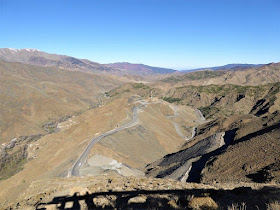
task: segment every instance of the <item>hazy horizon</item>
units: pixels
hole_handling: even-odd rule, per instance
[[[0,48],[33,48],[50,53],[63,54],[79,58],[88,59],[100,63],[128,62],[181,70],[218,66],[235,63],[263,64],[274,62],[279,62],[280,15],[278,9],[280,5],[279,1],[273,0],[244,0],[218,0],[210,2],[206,0],[192,0],[188,1],[176,0],[136,0],[132,2],[128,0],[115,1],[111,0],[102,1],[98,0],[77,2],[72,0],[50,1],[39,1],[1,0],[0,5],[0,15],[1,31]]]

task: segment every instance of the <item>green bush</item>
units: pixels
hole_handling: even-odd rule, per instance
[[[165,97],[162,99],[170,103],[173,103],[181,101],[183,99],[178,98],[166,97]]]
[[[133,88],[136,89],[150,89],[150,87],[142,83],[135,83],[137,84],[133,84]]]

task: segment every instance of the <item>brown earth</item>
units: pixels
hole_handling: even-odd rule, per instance
[[[117,77],[106,75],[98,75],[67,70],[55,67],[43,67],[0,61],[0,117],[0,143],[10,143],[1,153],[0,169],[4,168],[8,175],[0,173],[1,178],[5,175],[6,180],[0,180],[0,206],[8,206],[20,201],[19,207],[33,207],[38,200],[49,201],[55,196],[68,195],[80,191],[86,192],[85,187],[90,192],[127,190],[138,191],[123,205],[149,207],[152,203],[172,208],[194,208],[198,205],[211,205],[215,209],[219,206],[226,207],[234,203],[246,202],[250,206],[254,205],[247,198],[259,201],[262,208],[271,200],[279,200],[278,194],[272,195],[279,191],[280,160],[279,147],[280,125],[279,64],[272,64],[243,71],[210,73],[197,73],[168,80],[157,83],[149,83],[141,77]],[[66,176],[70,168],[86,146],[95,136],[110,130],[131,120],[132,107],[142,96],[149,104],[139,112],[139,124],[134,127],[124,130],[103,139],[93,147],[91,155],[103,155],[124,164],[128,167],[142,169],[148,164],[146,168],[148,176],[167,177],[178,168],[183,169],[174,178],[185,174],[184,167],[190,159],[194,159],[186,181],[207,183],[215,185],[214,191],[201,185],[181,183],[164,179],[160,180],[129,178],[116,178],[120,184],[110,184],[114,178],[96,178],[96,182],[91,178],[56,179]],[[270,187],[256,191],[243,186],[253,186],[258,183],[269,183]],[[177,190],[183,187],[185,191],[178,194],[167,193],[159,194],[159,190],[169,188]],[[194,111],[198,107],[209,118],[204,124]],[[94,203],[100,207],[117,205],[115,200],[110,203],[98,199]],[[9,170],[1,165],[5,159],[12,159]],[[139,193],[139,190],[154,191],[155,196]],[[225,190],[227,186],[242,186],[235,190]],[[143,83],[131,83],[118,86],[132,79]],[[190,140],[186,141],[191,136],[195,126],[196,135]],[[70,59],[70,63],[76,65],[80,63]],[[97,184],[99,188],[91,187],[91,183]],[[17,142],[9,141],[17,136]],[[125,188],[124,182],[131,182]],[[16,145],[12,150],[9,145]],[[274,182],[277,187],[271,187]]]
[[[109,77],[79,72],[75,72],[63,70],[53,67],[44,67],[34,66],[17,63],[11,63],[0,61],[0,114],[0,143],[6,143],[13,138],[20,136],[27,136],[41,133],[46,134],[43,125],[51,121],[56,120],[68,115],[75,115],[97,106],[102,103],[100,94],[117,86],[122,82]]]
[[[270,64],[264,65],[261,66],[240,71],[199,71],[195,72],[187,73],[183,75],[174,75],[170,77],[165,78],[158,84],[159,86],[166,85],[170,87],[180,87],[188,85],[201,86],[212,85],[210,84],[221,85],[231,84],[240,85],[253,85],[251,86],[263,85],[265,84],[279,82],[280,74],[280,63],[274,63]]]
[[[27,162],[23,165],[23,169],[8,179],[0,182],[1,191],[0,198],[1,203],[5,203],[10,202],[23,192],[33,181],[40,179],[47,180],[54,177],[67,176],[68,171],[78,157],[92,138],[114,128],[118,125],[124,124],[131,120],[132,108],[137,97],[133,99],[129,98],[122,98],[114,100],[105,106],[87,111],[80,115],[70,118],[64,122],[58,124],[59,132],[43,136],[39,140],[28,142],[28,155]],[[198,125],[201,121],[196,121],[197,117],[192,108],[183,106],[178,106],[178,116],[173,116],[171,119],[170,116],[175,114],[167,102],[156,99],[150,99],[150,104],[143,108],[139,115],[139,125],[105,138],[93,147],[91,155],[100,154],[112,158],[131,167],[142,168],[148,163],[162,157],[168,153],[176,151],[185,141],[177,132],[172,122],[173,119],[179,124],[183,122],[185,125],[194,126]]]
[[[259,209],[265,209],[269,203],[276,205],[279,198],[279,185],[252,185],[246,184],[242,186],[238,185],[220,188],[207,185],[192,183],[183,183],[168,179],[139,178],[135,177],[107,176],[95,176],[97,177],[66,178],[52,179],[47,181],[43,180],[34,181],[21,195],[18,199],[14,200],[15,205],[6,205],[5,207],[16,209],[33,209],[37,206],[38,210],[46,207],[49,209],[57,209],[64,201],[66,209],[74,207],[84,209],[104,208],[107,209],[115,208],[132,209],[137,208],[152,209],[156,208],[169,209],[227,209],[233,206],[243,206],[249,209],[254,209],[257,205]]]
[[[228,147],[226,151],[208,161],[205,168],[203,169],[201,181],[204,183],[220,182],[224,183],[229,182],[256,182],[263,183],[267,182],[280,183],[280,116],[279,112],[267,116],[260,119],[256,119],[239,127],[235,134],[233,145]]]
[[[86,146],[96,134],[105,132],[115,128],[118,123],[124,123],[126,120],[127,114],[131,112],[131,107],[127,106],[127,99],[121,99],[102,107],[90,110],[61,124],[61,130],[60,132],[47,135],[34,142],[30,142],[28,145],[28,151],[29,157],[27,162],[24,166],[22,170],[13,176],[6,180],[2,180],[0,183],[1,192],[0,193],[0,204],[3,205],[3,203],[10,202],[16,198],[30,185],[33,180],[42,179],[48,180],[49,178],[61,176],[67,176],[68,171]],[[118,109],[118,113],[114,111]]]
[[[139,114],[139,125],[119,132],[105,138],[94,146],[91,154],[94,155],[98,154],[109,157],[134,168],[144,168],[147,164],[156,160],[171,152],[175,152],[185,141],[176,131],[171,119],[167,117],[175,114],[166,102],[159,102],[156,104],[148,104],[146,108],[141,108],[141,112]],[[191,127],[198,125],[198,122],[193,122],[198,119],[194,112],[193,108],[181,106],[178,108],[180,115],[179,115],[173,119],[180,124]]]
[[[235,115],[251,114],[260,115],[270,111],[270,113],[280,109],[279,95],[280,89],[280,82],[257,86],[223,85],[192,86],[191,85],[179,87],[173,87],[157,86],[154,84],[145,84],[141,83],[135,84],[126,84],[109,92],[108,95],[113,98],[118,98],[125,94],[127,96],[135,94],[145,97],[149,97],[151,96],[161,98],[171,103],[173,103],[190,106],[201,110],[205,117],[214,119],[219,117]]]
[[[185,164],[198,153],[192,154],[197,148],[201,151],[207,145],[209,140],[212,141],[209,137],[220,132],[225,132],[224,140],[226,145],[213,151],[202,154],[201,158],[192,163],[192,167],[188,175],[187,181],[192,181],[211,184],[216,183],[221,183],[225,184],[229,183],[248,182],[266,182],[279,183],[279,156],[279,140],[280,116],[279,112],[275,112],[262,117],[257,117],[250,115],[240,117],[234,116],[213,121],[207,123],[198,127],[195,138],[188,142],[176,153],[170,154],[146,167],[147,175],[155,177],[167,177],[177,169]]]

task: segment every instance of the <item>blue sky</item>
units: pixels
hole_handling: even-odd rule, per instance
[[[185,69],[221,65],[231,63],[267,63],[280,61],[280,0],[274,0],[86,0],[0,0],[0,48],[6,47],[13,48],[34,48],[51,53],[64,54],[80,58],[86,58],[101,63],[121,62],[144,63],[149,65],[179,69]]]

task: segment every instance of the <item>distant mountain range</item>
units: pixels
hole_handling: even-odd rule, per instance
[[[142,64],[134,64],[126,62],[119,62],[121,63],[117,63],[107,64],[107,67],[108,66],[119,69],[124,69],[133,71],[134,73],[145,74],[147,75],[152,74],[166,74],[173,73],[177,72],[177,70],[165,68],[155,67],[150,66]]]
[[[36,65],[43,66],[55,66],[64,69],[87,72],[100,73],[109,73],[115,75],[134,75],[141,76],[160,75],[176,73],[182,73],[205,70],[214,70],[237,71],[244,70],[249,68],[261,66],[263,64],[230,64],[222,66],[203,68],[187,70],[179,71],[173,69],[157,67],[150,66],[142,64],[134,64],[126,62],[122,62],[106,64],[101,64],[85,59],[80,59],[73,57],[65,55],[50,54],[36,49],[23,49],[1,48],[0,51],[0,60],[11,62],[18,62],[26,64]]]
[[[197,69],[183,70],[180,72],[190,72],[194,71],[209,70],[228,70],[235,71],[244,70],[255,67],[261,66],[264,64],[228,64],[226,65],[213,67],[199,68]]]
[[[2,48],[0,51],[0,60],[11,62],[17,62],[34,65],[45,66],[55,66],[64,69],[80,71],[86,72],[103,73],[108,73],[116,75],[135,75],[142,76],[163,74],[172,73],[176,72],[176,70],[163,68],[153,67],[141,64],[121,63],[105,64],[101,64],[85,59],[80,59],[69,56],[63,55],[51,54],[34,49],[20,49]]]
[[[0,60],[11,62],[17,62],[34,65],[45,66],[54,66],[59,67],[64,69],[98,73],[99,72],[106,72],[108,71],[116,73],[120,73],[118,70],[110,68],[101,64],[84,59],[80,59],[69,56],[63,55],[51,54],[34,49],[18,49],[4,48],[0,50]]]

